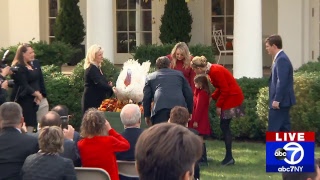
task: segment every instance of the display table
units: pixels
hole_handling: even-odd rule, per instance
[[[120,116],[120,112],[105,112],[105,116],[106,118],[109,122],[112,128],[116,130],[117,132],[122,133],[124,129],[124,127],[121,121]],[[143,113],[141,116],[141,127],[142,129],[146,129],[147,128],[144,118]]]

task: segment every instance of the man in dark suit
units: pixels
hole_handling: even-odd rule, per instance
[[[150,74],[147,78],[145,86],[143,91],[144,93],[143,104],[145,120],[148,125],[153,125],[159,123],[168,121],[170,114],[171,109],[175,106],[181,106],[187,108],[191,116],[193,108],[193,94],[190,85],[181,72],[169,68],[170,66],[170,60],[164,56],[160,57],[156,60],[157,71]],[[153,106],[151,111],[151,104],[153,100]]]
[[[72,160],[74,164],[74,166],[80,166],[80,157],[76,146],[77,146],[73,140],[74,128],[70,125],[69,124],[68,129],[64,129],[64,138],[65,136],[63,147],[64,147],[64,151],[59,155],[61,156]],[[57,113],[53,111],[50,111],[42,117],[39,123],[40,131],[42,130],[40,129],[46,126],[56,126],[61,127],[61,122],[60,115]],[[39,132],[38,132],[34,134],[37,138],[39,136]]]
[[[265,41],[266,45],[266,49],[270,55],[272,55],[274,60],[273,62],[271,76],[269,80],[269,104],[268,131],[291,131],[291,126],[289,113],[290,109],[296,102],[293,85],[293,67],[287,55],[283,52],[282,47],[282,38],[278,35],[270,35]]]
[[[128,141],[130,145],[130,149],[128,151],[115,153],[117,154],[116,155],[117,160],[131,161],[135,161],[135,156],[134,158],[135,150],[135,146],[138,139],[140,135],[143,131],[140,127],[141,121],[141,112],[139,106],[135,104],[128,104],[123,107],[121,111],[120,116],[121,121],[124,126],[124,130],[125,131],[120,134]],[[139,178],[133,178],[127,177],[120,175],[120,180],[134,180]]]
[[[21,169],[26,158],[30,155],[35,153],[39,151],[38,141],[35,137],[22,133],[21,128],[24,121],[22,114],[22,109],[18,103],[12,102],[6,102],[0,106],[0,124],[2,124],[2,128],[0,131],[0,179],[17,180],[21,180],[20,173]]]
[[[61,116],[59,117],[67,118],[67,119],[69,123],[70,117],[69,112],[67,111],[69,111],[67,107],[64,105],[58,105],[54,107],[50,110],[53,111],[59,114]],[[78,141],[81,139],[80,134],[76,131],[74,131],[73,140],[77,146]]]
[[[117,160],[135,161],[134,154],[135,145],[137,141],[138,137],[139,137],[143,130],[141,128],[140,130],[141,118],[141,112],[139,106],[135,104],[128,104],[123,107],[121,111],[120,116],[121,121],[124,126],[124,130],[125,131],[120,134],[130,143],[130,148],[129,150],[124,152],[120,152],[116,154]]]

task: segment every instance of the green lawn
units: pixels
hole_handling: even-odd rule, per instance
[[[207,146],[208,156],[214,160],[209,163],[209,167],[201,166],[201,180],[221,180],[219,179],[227,180],[266,180],[270,179],[275,180],[281,180],[281,173],[265,173],[265,144],[261,143],[239,142],[233,142],[233,155],[236,161],[235,165],[229,166],[224,167],[220,165],[220,161],[224,158],[225,149],[224,148],[224,141],[210,140],[206,142]],[[316,148],[316,157],[320,157],[320,148]]]

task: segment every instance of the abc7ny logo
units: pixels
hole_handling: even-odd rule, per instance
[[[298,143],[294,142],[289,142],[291,143],[287,143],[283,148],[278,148],[274,153],[275,158],[279,160],[284,160],[287,164],[294,165],[298,164],[299,163],[303,160],[304,156],[304,150],[302,146]]]

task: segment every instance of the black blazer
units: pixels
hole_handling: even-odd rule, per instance
[[[138,139],[140,135],[143,131],[142,129],[138,128],[126,128],[121,134],[129,143],[130,144],[130,148],[129,150],[124,152],[120,152],[116,153],[116,159],[118,160],[135,161],[135,146]]]
[[[98,108],[104,99],[111,97],[113,93],[112,87],[108,84],[108,80],[106,78],[102,73],[101,75],[100,69],[96,66],[92,64],[90,64],[90,65],[85,71],[85,75],[84,79],[85,85],[82,101],[82,108],[83,114],[88,108],[95,107],[93,108]]]
[[[0,180],[6,179],[13,180],[21,180],[20,173],[21,169],[26,158],[30,155],[35,153],[39,150],[37,138],[34,137],[27,134],[22,134],[16,129],[12,127],[3,128],[0,133]]]
[[[171,109],[176,106],[181,106],[187,108],[190,114],[192,114],[193,106],[193,94],[190,86],[188,82],[180,71],[174,70],[168,68],[164,68],[150,74],[147,78],[145,86],[143,90],[144,94],[143,102],[144,114],[145,117],[150,117],[154,115],[158,111],[164,109]],[[151,103],[153,99],[154,105],[151,112]]]
[[[32,94],[36,91],[40,90],[39,77],[39,71],[38,69],[34,69],[33,72],[29,72],[28,68],[24,65],[20,64],[15,65],[18,69],[18,71],[11,75],[12,79],[14,80],[15,84],[12,91],[11,97],[11,101],[15,101],[13,100],[15,99],[17,92],[19,97],[32,96],[33,98]]]
[[[66,139],[64,139],[64,143],[63,148],[64,146],[64,151],[59,155],[65,158],[67,158],[73,161],[74,165],[75,166],[79,167],[81,166],[80,161],[80,156],[77,148],[77,144],[73,141]],[[38,140],[39,132],[36,133],[32,133],[31,135],[37,137]]]
[[[34,69],[38,69],[39,71],[39,72],[40,80],[39,78],[40,91],[43,97],[46,97],[47,95],[45,86],[44,79],[41,67],[39,60],[36,59],[32,61],[31,64],[34,68]]]
[[[51,155],[39,153],[38,153],[28,156],[24,163],[21,171],[21,175],[23,179],[24,180],[43,180],[47,179],[54,180],[77,180],[76,175],[72,161],[69,159],[64,158],[59,156],[60,155]]]

